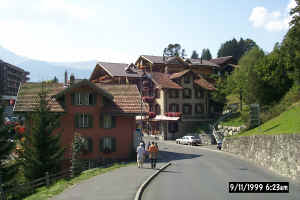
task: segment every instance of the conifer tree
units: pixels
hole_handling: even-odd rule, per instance
[[[27,114],[32,123],[29,125],[27,125],[25,136],[25,140],[22,144],[23,148],[23,152],[21,152],[22,163],[24,167],[24,174],[27,179],[31,180],[45,176],[45,172],[53,173],[57,173],[60,169],[61,161],[63,157],[64,149],[60,145],[60,133],[54,134],[53,135],[53,131],[59,127],[59,122],[60,118],[58,114],[51,112],[50,111],[49,103],[52,99],[47,96],[48,93],[46,89],[46,83],[42,83],[41,90],[38,94],[36,100],[38,104],[33,113]]]

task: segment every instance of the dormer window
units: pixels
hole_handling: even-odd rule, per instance
[[[72,105],[95,105],[96,103],[96,95],[91,93],[75,93],[71,95],[72,101]]]
[[[185,76],[184,77],[184,83],[188,84],[189,83],[191,82],[191,76],[187,75]]]

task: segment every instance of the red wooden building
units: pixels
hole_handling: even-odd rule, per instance
[[[140,115],[141,111],[145,114],[145,108],[140,106],[141,97],[136,85],[111,85],[95,84],[87,80],[83,80],[66,87],[62,84],[54,83],[50,83],[46,86],[49,98],[51,98],[50,110],[53,112],[61,113],[60,126],[55,132],[61,134],[61,145],[66,148],[65,159],[68,160],[71,158],[71,144],[74,137],[74,133],[79,133],[88,140],[89,146],[88,150],[83,156],[84,159],[96,160],[105,158],[116,159],[127,159],[130,155],[133,149],[133,135],[136,129],[136,115]],[[41,83],[25,83],[21,85],[14,110],[15,112],[22,113],[32,112],[36,104],[35,100],[41,88]]]

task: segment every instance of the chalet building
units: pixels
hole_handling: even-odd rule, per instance
[[[179,57],[173,57],[151,56],[143,55],[133,64],[109,63],[99,62],[96,66],[90,78],[91,82],[102,84],[124,84],[128,83],[137,85],[142,96],[142,102],[148,110],[148,116],[138,116],[137,120],[143,120],[143,128],[145,133],[158,134],[164,139],[174,139],[182,135],[189,133],[193,128],[206,123],[214,119],[220,112],[215,103],[211,101],[210,93],[216,89],[213,84],[209,81],[208,75],[215,73],[220,66],[212,62],[200,59],[188,59],[184,60]]]
[[[238,68],[237,61],[231,56],[227,56],[225,57],[221,57],[209,60],[211,61],[209,62],[216,63],[214,64],[218,65],[218,70],[215,72],[219,75],[225,76],[225,73],[231,74],[234,70],[237,66]]]
[[[138,84],[139,79],[142,75],[142,71],[137,70],[137,66],[133,64],[115,63],[102,62],[98,62],[92,73],[89,80],[95,83],[110,84]]]
[[[89,147],[83,156],[84,159],[92,159],[92,160],[105,158],[114,159],[127,159],[132,152],[133,146],[133,135],[136,129],[136,115],[140,115],[141,111],[140,102],[141,97],[136,85],[122,84],[108,85],[97,83],[93,83],[86,79],[84,80],[71,82],[71,85],[65,87],[64,84],[56,83],[48,83],[46,86],[50,100],[50,111],[61,114],[60,121],[60,127],[55,132],[55,134],[61,134],[61,145],[67,149],[64,156],[66,160],[71,160],[71,145],[75,133],[79,133],[88,140]],[[16,113],[24,113],[33,112],[37,102],[35,102],[38,93],[41,89],[41,83],[23,83],[20,88],[14,110]],[[25,126],[30,128],[30,119],[27,118]],[[142,107],[142,113],[146,113],[146,108]]]
[[[11,100],[15,100],[18,92],[19,86],[20,84],[25,82],[29,80],[28,76],[30,72],[27,72],[20,68],[0,60],[0,98],[5,101],[8,102]]]

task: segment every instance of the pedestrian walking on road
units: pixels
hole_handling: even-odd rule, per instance
[[[156,163],[158,151],[158,149],[155,145],[153,141],[151,145],[151,147],[150,145],[148,152],[149,150],[149,157],[151,161],[151,168],[154,169],[156,168]]]
[[[140,143],[140,144],[137,149],[137,164],[138,168],[143,168],[144,157],[145,151],[144,146],[143,148],[143,143]]]

